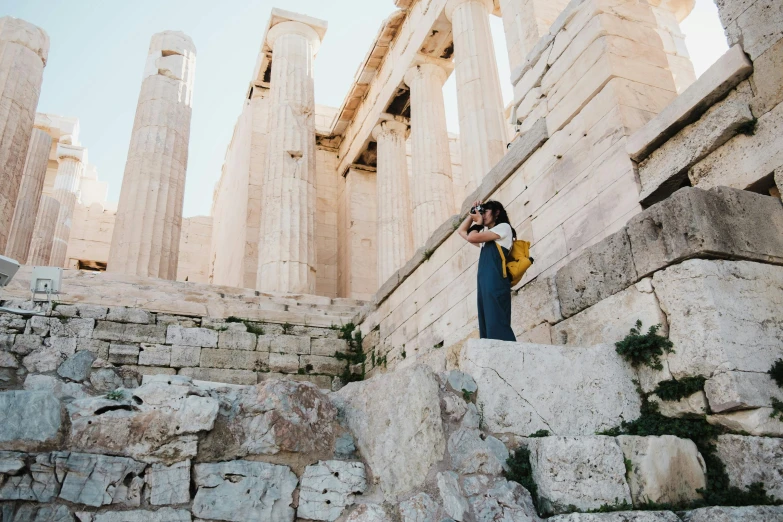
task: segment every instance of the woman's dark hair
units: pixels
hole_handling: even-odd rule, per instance
[[[483,208],[491,211],[496,216],[495,220],[495,224],[507,223],[511,227],[512,233],[512,239],[516,240],[517,235],[515,229],[511,224],[506,211],[501,203],[494,200],[490,200],[482,204]]]

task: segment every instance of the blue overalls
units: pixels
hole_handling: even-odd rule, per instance
[[[478,267],[477,284],[477,297],[480,338],[493,339],[507,341],[517,341],[510,325],[511,319],[511,289],[510,280],[503,277],[502,268],[502,260],[494,241],[485,242],[481,250]],[[508,250],[503,248],[504,255],[508,256]]]

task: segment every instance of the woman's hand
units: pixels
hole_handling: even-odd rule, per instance
[[[482,225],[484,224],[484,218],[483,213],[481,213],[477,211],[475,214],[469,214],[474,223]],[[481,205],[481,202],[482,201],[478,200],[473,203],[473,207],[471,208],[475,208]]]

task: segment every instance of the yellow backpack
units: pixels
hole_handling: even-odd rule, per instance
[[[507,262],[502,248],[499,243],[495,242],[499,252],[502,261],[504,278],[511,277],[511,286],[514,286],[520,282],[524,274],[533,262],[529,255],[530,242],[522,240],[514,240],[509,255],[509,259]]]

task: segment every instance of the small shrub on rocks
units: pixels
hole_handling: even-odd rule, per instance
[[[530,462],[530,451],[524,447],[519,447],[509,456],[506,462],[509,468],[506,472],[506,478],[510,481],[517,482],[530,492],[536,509],[538,510],[538,503],[537,486],[534,481],[532,475],[532,466]]]
[[[677,401],[704,389],[706,378],[701,376],[688,377],[678,380],[668,380],[660,382],[654,392],[661,400],[668,401]]]
[[[783,388],[783,359],[778,359],[772,366],[768,372],[769,374],[779,387]]]
[[[641,334],[642,322],[637,320],[635,327],[631,328],[630,333],[621,341],[615,343],[617,353],[627,360],[634,368],[642,364],[658,370],[663,368],[660,358],[665,353],[674,353],[673,344],[670,340],[662,336],[657,333],[661,327],[660,323],[649,328],[646,334]]]
[[[335,359],[346,361],[346,365],[344,370],[340,377],[343,383],[347,384],[351,382],[360,381],[364,379],[364,370],[359,374],[351,373],[350,366],[361,363],[363,369],[366,356],[363,351],[362,344],[362,336],[361,332],[352,322],[340,327],[340,338],[347,341],[348,349],[347,353],[341,352],[335,352]]]

